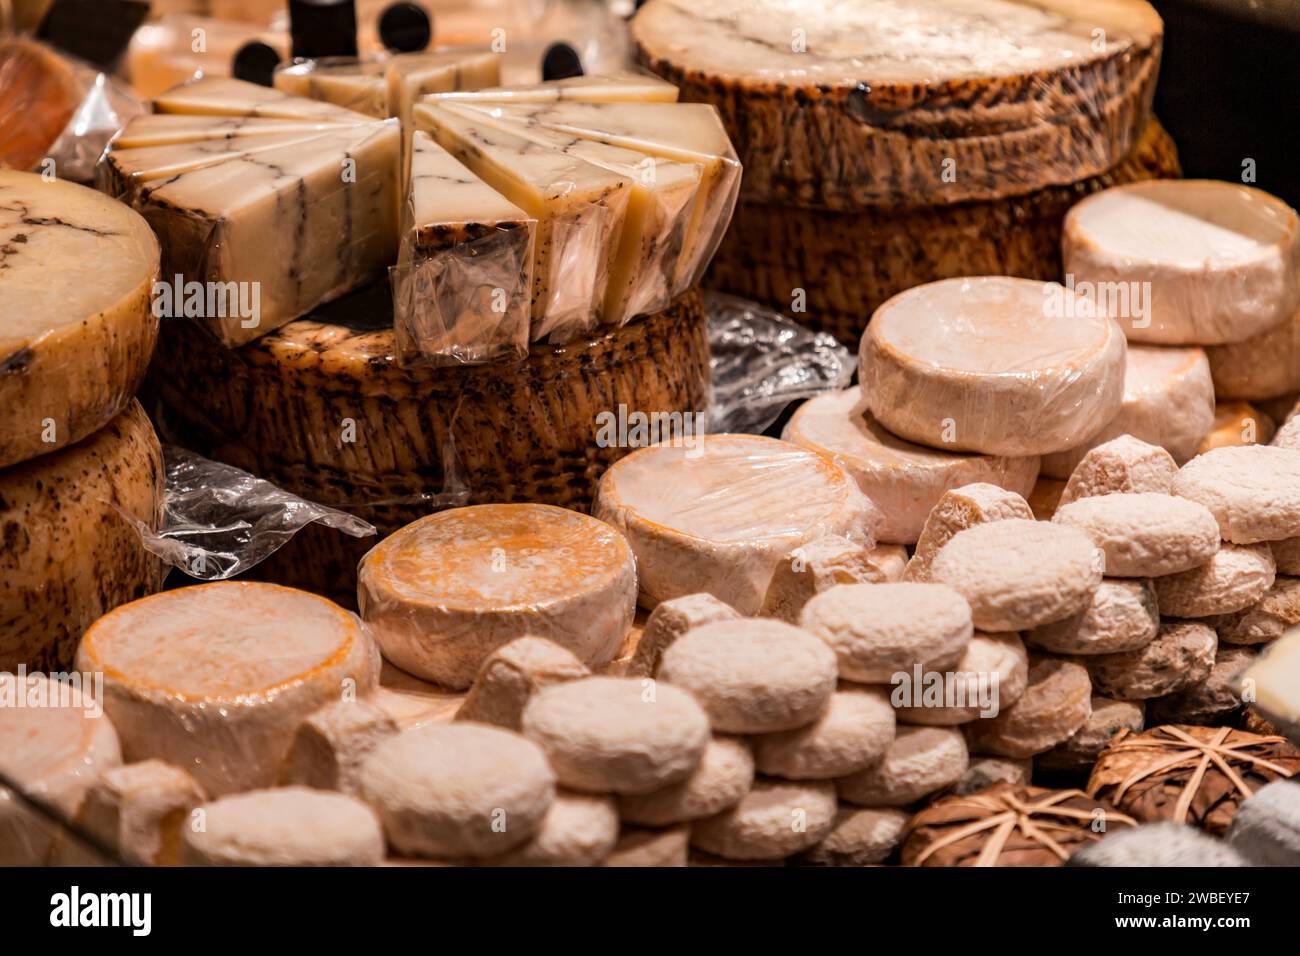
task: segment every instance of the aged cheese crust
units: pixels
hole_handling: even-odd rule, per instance
[[[70,668],[83,630],[115,607],[156,592],[162,584],[161,562],[143,548],[139,533],[116,508],[155,529],[160,518],[163,498],[163,459],[158,440],[140,404],[133,401],[104,428],[73,446],[0,471],[0,671],[12,671],[22,663],[31,670],[60,671]]]
[[[961,0],[834,2],[813,13],[798,4],[753,4],[740,0],[654,0],[640,11],[629,28],[637,60],[680,87],[682,100],[713,102],[721,111],[746,166],[745,192],[757,200],[842,209],[877,203],[924,202],[948,203],[1008,196],[1083,178],[1114,166],[1126,154],[1149,115],[1164,29],[1155,11],[1141,0],[1050,0],[1038,3]]]

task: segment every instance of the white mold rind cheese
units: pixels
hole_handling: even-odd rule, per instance
[[[642,606],[652,609],[659,602],[704,591],[746,615],[759,612],[777,565],[798,546],[829,533],[843,535],[870,545],[881,516],[841,469],[816,454],[788,443],[759,436],[721,434],[641,448],[612,466],[601,480],[592,514],[624,531],[636,555]]]
[[[387,659],[413,675],[459,690],[469,687],[484,660],[496,649],[525,634],[549,639],[572,652],[583,664],[599,668],[613,659],[633,621],[638,572],[628,542],[611,526],[579,513],[547,505],[502,505],[460,508],[433,514],[396,532],[371,550],[361,562],[358,587],[359,607]]]
[[[1216,396],[1221,399],[1234,399],[1260,402],[1290,394],[1292,399],[1288,404],[1294,406],[1294,394],[1300,387],[1300,309],[1293,316],[1262,334],[1240,342],[1208,347],[1206,351]]]
[[[317,709],[350,693],[365,695],[376,685],[379,663],[374,645],[356,617],[329,601],[306,592],[262,583],[219,582],[162,593],[124,606],[106,615],[87,631],[77,655],[76,669],[104,674],[104,708],[117,726],[127,760],[161,759],[187,770],[209,794],[217,796],[274,784],[299,724]]]

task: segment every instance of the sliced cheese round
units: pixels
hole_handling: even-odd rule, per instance
[[[151,287],[159,275],[160,247],[146,221],[127,206],[82,186],[0,168],[0,436],[0,468],[71,445],[104,426],[127,405],[144,375],[157,337],[158,321],[151,311]]]
[[[1162,344],[1216,344],[1240,342],[1263,334],[1292,316],[1300,303],[1300,218],[1287,204],[1263,191],[1236,184],[1203,179],[1139,183],[1108,189],[1077,204],[1065,218],[1062,243],[1065,272],[1080,289],[1086,282],[1118,308],[1110,310],[1132,341]]]
[[[885,428],[897,435],[934,448],[1009,456],[1046,454],[1078,445],[1098,421],[1110,421],[1122,405],[1126,345],[1119,327],[1070,290],[1058,284],[1001,277],[951,279],[924,285],[895,296],[876,311],[860,344],[860,372],[867,408]]]
[[[1011,457],[950,453],[905,441],[888,432],[863,406],[860,390],[856,388],[819,396],[803,404],[784,429],[783,439],[811,450],[836,463],[857,481],[859,487],[885,515],[878,534],[879,541],[911,545],[917,541],[928,515],[947,490],[974,483],[992,484],[1024,496],[1032,491],[1040,463],[1037,456]]]
[[[56,671],[69,669],[84,630],[114,607],[156,592],[162,583],[161,562],[144,548],[140,534],[125,515],[155,529],[161,514],[163,494],[163,458],[157,437],[142,407],[132,399],[126,409],[105,427],[72,446],[0,471],[0,635],[0,671],[12,671],[22,664],[30,670]]]
[[[379,662],[373,643],[356,617],[324,598],[276,585],[244,582],[220,582],[165,592],[124,606],[103,617],[87,631],[77,655],[77,670],[104,673],[104,707],[118,729],[128,761],[158,758],[185,769],[213,796],[273,785],[299,725],[311,712],[348,694],[363,695],[376,686]]]
[[[82,685],[52,681],[41,674],[19,675],[8,673],[0,677],[0,742],[0,773],[22,787],[26,796],[65,818],[73,817],[86,793],[102,773],[122,763],[117,732],[90,692],[82,693]],[[46,863],[57,827],[7,789],[0,787],[0,866],[36,866]]]
[[[1050,478],[1067,479],[1090,450],[1118,436],[1127,435],[1166,449],[1180,465],[1195,455],[1205,435],[1213,429],[1215,417],[1215,388],[1205,350],[1198,348],[1172,348],[1128,344],[1126,355],[1123,400],[1119,411],[1108,424],[1086,441],[1066,451],[1043,456],[1041,472]]]
[[[743,0],[650,0],[629,27],[638,60],[682,88],[681,99],[715,103],[739,142],[747,192],[756,199],[839,208],[876,203],[955,202],[1019,194],[1053,183],[1072,182],[1113,166],[1126,152],[1147,118],[1159,57],[1163,24],[1149,5],[1137,0],[838,0],[811,9],[799,3],[754,3]]]
[[[1266,400],[1282,396],[1288,397],[1284,414],[1295,405],[1293,393],[1300,388],[1300,309],[1294,315],[1260,335],[1235,343],[1213,346],[1206,349],[1216,397],[1223,399]]]
[[[800,545],[826,534],[839,534],[870,544],[881,516],[842,470],[817,454],[789,443],[759,436],[722,434],[698,436],[689,442],[664,443],[637,450],[611,467],[601,479],[593,514],[623,530],[635,551],[642,606],[652,609],[658,602],[705,591],[747,616],[758,613],[778,563]]]
[[[411,674],[457,689],[469,688],[482,662],[496,649],[524,635],[544,637],[567,649],[588,666],[601,666],[613,659],[635,614],[637,569],[627,540],[608,524],[569,510],[546,505],[479,505],[441,512],[407,526],[381,542],[363,560],[359,569],[358,604],[386,658]]]

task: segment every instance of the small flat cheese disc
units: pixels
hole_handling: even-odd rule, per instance
[[[1205,350],[1208,358],[1216,396],[1221,399],[1236,399],[1262,402],[1282,395],[1293,395],[1284,411],[1289,411],[1295,404],[1293,394],[1300,386],[1300,309],[1288,319],[1261,334],[1240,342],[1209,347]]]

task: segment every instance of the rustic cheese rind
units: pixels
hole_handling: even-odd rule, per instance
[[[496,725],[515,731],[520,730],[524,710],[532,696],[544,687],[589,676],[590,670],[568,650],[552,641],[532,636],[525,636],[512,641],[493,652],[484,662],[456,715],[456,719]]]
[[[857,481],[859,487],[885,515],[877,537],[885,543],[911,544],[917,541],[928,516],[947,490],[979,482],[995,485],[1022,496],[1031,491],[1038,472],[1038,456],[1010,457],[975,454],[960,454],[914,444],[890,433],[866,410],[859,387],[815,397],[801,405],[784,429],[782,439],[809,449],[836,463]]]
[[[925,517],[913,554],[905,569],[905,578],[910,581],[924,581],[929,579],[931,565],[942,547],[957,534],[975,525],[1012,518],[1031,520],[1035,517],[1028,502],[1022,495],[1032,494],[1033,486],[1021,493],[984,482],[975,482],[945,491]]]
[[[1162,625],[1155,640],[1134,651],[1092,656],[1084,659],[1093,685],[1099,693],[1122,700],[1137,700],[1161,697],[1195,685],[1210,676],[1216,658],[1217,640],[1214,630],[1202,623],[1193,621],[1170,620]]]
[[[213,796],[273,785],[301,721],[319,708],[350,693],[363,695],[376,685],[380,660],[372,641],[356,617],[321,597],[275,585],[241,582],[219,582],[170,591],[120,607],[97,621],[87,632],[77,653],[77,669],[105,674],[104,708],[117,726],[127,760],[159,758],[188,771]]]
[[[82,186],[0,168],[0,455],[0,468],[69,446],[102,427],[125,408],[141,382],[157,337],[158,320],[151,310],[151,289],[159,274],[159,246],[147,223],[129,208]]]
[[[125,410],[102,429],[70,447],[0,471],[0,657],[0,671],[11,671],[24,664],[31,670],[62,671],[71,667],[83,631],[112,608],[158,591],[162,583],[162,563],[144,548],[139,532],[125,515],[156,531],[163,512],[163,455],[156,435],[141,405],[132,398]]]
[[[1119,326],[1068,289],[1057,284],[1000,277],[952,279],[928,284],[898,295],[877,309],[860,344],[859,373],[868,410],[889,432],[930,447],[1011,456],[1027,456],[1058,451],[1080,444],[1092,422],[1110,420],[1119,411],[1123,393],[1125,342]]]
[[[748,4],[741,0],[654,0],[639,11],[630,28],[637,60],[682,88],[682,99],[715,103],[735,135],[746,167],[746,193],[758,200],[833,208],[997,198],[1086,177],[1112,167],[1128,150],[1148,117],[1160,55],[1163,24],[1146,2],[1054,0],[1045,3],[876,0],[871,3],[834,2],[812,17],[799,5]]]
[[[1300,389],[1300,309],[1293,316],[1261,334],[1240,342],[1206,348],[1216,397],[1220,399],[1236,399],[1254,401],[1271,399]]]
[[[525,634],[546,638],[573,652],[585,665],[600,667],[614,658],[634,616],[638,572],[628,542],[611,526],[584,515],[549,505],[474,505],[437,513],[407,526],[381,542],[364,558],[359,569],[358,601],[361,612],[387,658],[409,673],[457,689],[469,687],[484,660],[496,649]]]
[[[800,545],[830,532],[871,544],[880,514],[842,471],[818,455],[785,442],[759,436],[722,434],[697,436],[638,449],[609,469],[601,480],[592,514],[624,531],[636,554],[641,604],[651,610],[658,602],[705,590],[743,614],[757,614],[778,563]]]
[[[1117,493],[1149,493],[1168,494],[1179,466],[1167,450],[1125,434],[1103,443],[1088,451],[1073,469],[1068,480],[1060,490],[1053,510],[1080,499],[1093,496]]]
[[[1172,493],[1200,502],[1215,515],[1224,541],[1240,544],[1288,539],[1300,535],[1300,450],[1253,444],[1237,447],[1223,447],[1208,451],[1185,465],[1174,479]]]

